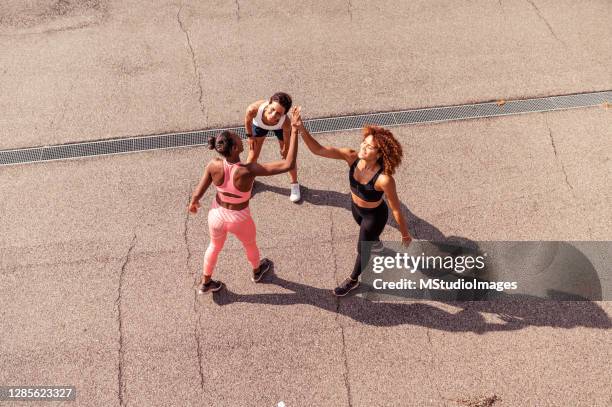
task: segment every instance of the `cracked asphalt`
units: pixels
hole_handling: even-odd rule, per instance
[[[238,241],[229,238],[215,272],[227,288],[211,297],[195,293],[208,240],[206,212],[213,192],[204,195],[200,214],[188,215],[187,201],[212,153],[204,148],[189,148],[4,167],[0,167],[0,316],[0,385],[75,385],[78,406],[278,406],[452,406],[486,405],[609,406],[612,402],[609,382],[612,351],[610,301],[585,302],[370,302],[359,296],[337,299],[329,292],[351,270],[358,231],[350,213],[346,166],[312,156],[301,143],[297,162],[304,201],[292,205],[286,175],[258,180],[251,206],[262,254],[274,260],[274,271],[257,286],[250,281],[248,264]],[[16,148],[241,124],[247,104],[282,88],[304,107],[306,118],[612,89],[609,1],[576,2],[547,0],[450,2],[332,1],[305,3],[222,1],[208,2],[182,1],[42,0],[26,3],[10,0],[0,4],[0,149]],[[594,108],[392,128],[404,147],[405,159],[397,174],[398,191],[411,231],[418,239],[437,240],[453,236],[473,240],[612,240],[612,109]],[[357,146],[359,131],[319,135],[323,144]],[[604,299],[610,299],[611,275],[599,275]],[[274,144],[267,142],[260,160],[278,159]],[[398,240],[397,226],[391,220],[381,238]],[[602,254],[600,264],[610,264],[612,254]]]
[[[587,6],[567,0],[507,1],[480,0],[458,5],[450,1],[398,3],[386,0],[376,2],[339,0],[284,4],[281,8],[274,1],[248,2],[147,1],[71,0],[63,15],[57,13],[56,0],[40,0],[29,7],[19,0],[9,0],[0,5],[0,48],[0,84],[2,88],[0,130],[11,137],[0,137],[0,149],[6,149],[207,128],[242,124],[245,106],[280,88],[290,93],[304,107],[307,117],[317,117],[596,91],[610,89],[612,57],[606,39],[612,35],[609,19],[612,5],[607,0],[591,0]]]

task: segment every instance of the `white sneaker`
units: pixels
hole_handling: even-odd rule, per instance
[[[300,187],[299,183],[292,183],[291,186],[291,193],[289,198],[291,202],[298,202],[301,198],[300,191]]]

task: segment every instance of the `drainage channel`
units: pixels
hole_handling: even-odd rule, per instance
[[[596,92],[528,99],[471,104],[366,114],[313,119],[305,121],[306,126],[312,134],[356,130],[369,123],[388,127],[415,124],[431,123],[522,114],[591,107],[612,102],[612,91]],[[206,144],[209,137],[225,130],[231,130],[245,138],[245,127],[230,127],[187,132],[76,143],[10,150],[0,150],[0,166],[70,159],[104,155],[121,154],[143,151],[198,146]]]

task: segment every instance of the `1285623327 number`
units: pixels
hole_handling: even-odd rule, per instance
[[[76,388],[73,386],[0,386],[0,401],[71,401],[76,400]]]

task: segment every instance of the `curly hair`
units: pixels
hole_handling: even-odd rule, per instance
[[[390,176],[394,174],[396,169],[401,163],[403,153],[401,145],[390,131],[382,127],[373,125],[366,125],[363,129],[363,139],[364,139],[371,135],[373,138],[381,154],[379,161],[383,169],[383,173]]]

